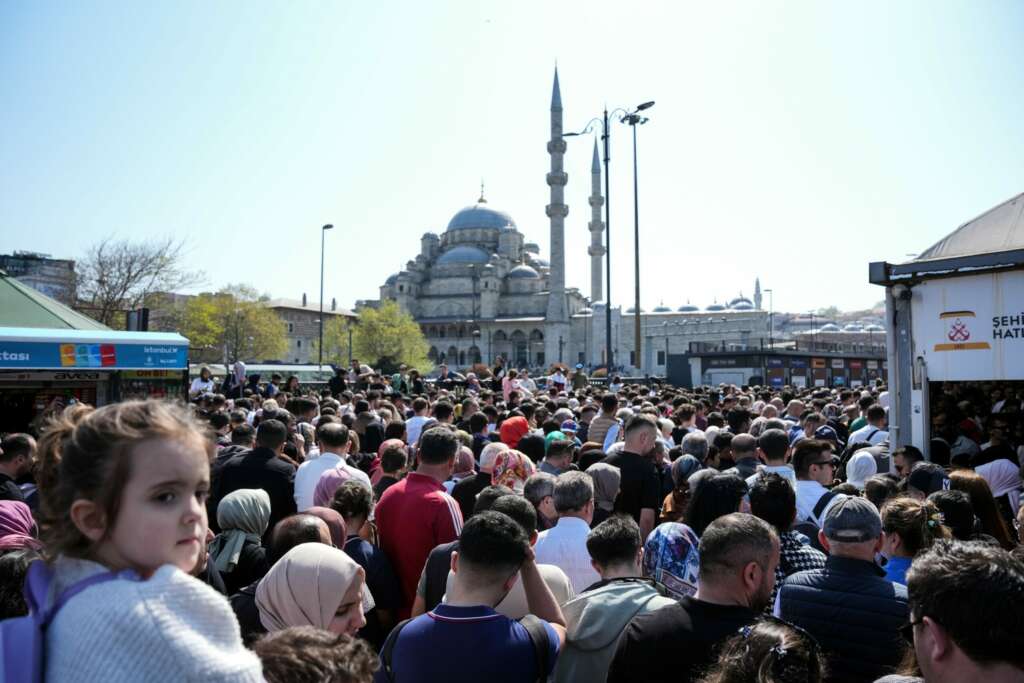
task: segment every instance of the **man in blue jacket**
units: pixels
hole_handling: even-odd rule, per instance
[[[908,620],[908,597],[906,587],[886,580],[885,573],[873,560],[883,545],[884,537],[880,516],[874,505],[864,498],[844,497],[831,506],[826,513],[819,539],[829,556],[824,568],[799,572],[788,577],[779,591],[775,609],[776,615],[810,632],[828,654],[832,674],[828,680],[838,683],[872,681],[895,670],[906,649],[899,630]]]

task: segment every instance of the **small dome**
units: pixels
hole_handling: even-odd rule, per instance
[[[584,307],[586,308],[584,308],[579,310],[577,314],[586,315],[592,315],[593,313],[593,309]]]
[[[753,302],[749,299],[741,295],[728,303],[728,307],[731,308],[741,310],[748,310],[753,308]],[[740,308],[743,304],[747,304],[748,308]]]
[[[754,308],[753,304],[745,299],[731,305],[730,308],[734,310],[740,311],[753,310]]]
[[[447,226],[448,231],[464,229],[511,229],[517,226],[509,214],[490,208],[484,203],[478,203],[474,205],[464,208],[455,214]]]
[[[842,330],[845,332],[859,332],[864,330],[863,325],[856,323],[850,323],[843,326]]]
[[[479,248],[466,245],[460,245],[449,249],[440,256],[437,261],[437,265],[466,264],[474,263],[479,264],[484,264],[488,262],[490,257],[486,252]]]
[[[392,285],[396,283],[399,275],[400,274],[396,273],[388,277],[385,283],[386,287],[388,285]]]
[[[508,276],[509,278],[518,279],[539,279],[540,275],[532,267],[522,264],[515,267],[509,271]]]
[[[828,323],[820,327],[819,332],[839,332],[840,330],[839,326],[833,323]]]
[[[864,327],[864,331],[877,332],[883,332],[886,330],[883,326],[876,324],[869,324]]]
[[[725,311],[726,307],[722,304],[716,303],[712,303],[714,304],[708,305],[705,309],[705,311]]]
[[[626,311],[626,313],[633,314],[637,311],[636,310],[635,307],[629,307]],[[641,306],[640,312],[642,313],[647,312]]]
[[[531,261],[534,264],[539,267],[549,267],[550,265],[549,261],[545,259],[537,258],[532,258]]]
[[[701,309],[697,306],[688,303],[679,307],[676,312],[697,312]]]
[[[540,250],[539,246],[535,243],[530,243],[524,244],[523,248],[527,253],[534,254],[539,254]]]
[[[665,313],[672,312],[670,308],[664,305],[659,305],[653,309],[653,313]]]

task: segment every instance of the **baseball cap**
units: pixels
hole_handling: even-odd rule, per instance
[[[578,430],[578,426],[576,422],[572,420],[567,420],[562,422],[560,426],[560,431],[564,433],[568,432],[574,434]]]
[[[864,498],[844,496],[831,505],[824,518],[823,529],[826,538],[837,542],[858,543],[877,539],[882,531],[882,522],[878,511],[870,501]]]

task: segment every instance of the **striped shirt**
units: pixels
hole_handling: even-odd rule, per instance
[[[383,549],[398,575],[402,590],[402,607],[399,612],[399,618],[408,617],[416,594],[416,585],[430,551],[438,545],[456,540],[461,532],[463,519],[458,503],[446,492],[442,484],[433,478],[416,472],[411,472],[404,479],[386,489],[375,509],[375,517]]]

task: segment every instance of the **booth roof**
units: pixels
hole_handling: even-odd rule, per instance
[[[106,326],[76,311],[54,299],[20,282],[3,271],[0,271],[0,326],[82,330],[110,330]]]
[[[911,262],[920,262],[1010,251],[1024,249],[1024,194],[1020,194],[991,209],[974,219],[964,224],[919,255]]]
[[[20,327],[0,327],[0,339],[5,341],[71,343],[75,342],[97,344],[137,344],[187,346],[189,342],[186,338],[176,333],[160,332],[138,332],[116,331],[105,328],[97,330],[48,329]]]

